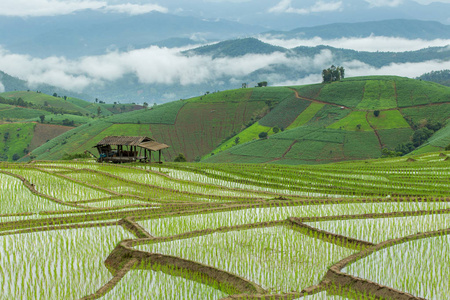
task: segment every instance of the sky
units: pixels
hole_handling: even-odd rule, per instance
[[[171,84],[190,85],[222,80],[226,76],[229,81],[239,83],[239,78],[262,68],[267,68],[275,64],[285,64],[312,73],[306,77],[288,81],[281,76],[274,75],[269,79],[272,85],[305,84],[321,82],[320,70],[334,64],[334,59],[330,51],[325,50],[311,59],[303,57],[294,57],[278,52],[267,55],[257,55],[253,54],[235,58],[215,58],[197,55],[187,57],[180,52],[188,48],[170,49],[153,46],[148,48],[125,51],[113,51],[102,54],[71,59],[54,56],[43,58],[38,58],[27,55],[12,53],[0,45],[0,70],[29,82],[32,86],[43,82],[77,92],[112,81],[120,79],[129,74],[135,75],[143,84]],[[251,3],[262,3],[263,0],[197,0],[183,1],[179,0],[153,1],[84,0],[0,0],[0,15],[25,17],[30,18],[34,16],[49,16],[72,13],[78,10],[89,9],[130,14],[139,14],[144,12],[157,11],[163,13],[174,13],[188,8],[182,6],[197,3],[235,5],[242,2]],[[318,38],[306,40],[297,39],[289,40],[279,40],[268,37],[259,37],[262,41],[287,48],[306,46],[326,45],[363,51],[411,51],[433,46],[443,46],[450,45],[450,40],[435,40],[431,41],[371,36],[364,38],[345,38],[333,40],[325,40]],[[345,64],[346,76],[381,75],[393,75],[415,77],[434,70],[450,69],[450,61],[432,61],[416,63],[394,64],[380,68],[375,68],[358,61],[350,61]],[[266,9],[267,14],[297,14],[301,15],[342,10],[348,2],[357,0],[287,0],[267,1],[263,3],[271,3]],[[363,0],[373,7],[392,7],[400,5],[409,0]],[[435,1],[427,0],[416,0],[424,4],[439,2],[450,3],[450,0]],[[0,79],[0,92],[5,89]]]
[[[166,13],[175,13],[187,10],[194,5],[219,4],[217,3],[232,5],[251,2],[255,3],[256,8],[261,1],[253,0],[191,0],[187,1],[175,0],[154,0],[149,1],[141,0],[2,0],[0,3],[0,15],[7,16],[19,16],[23,17],[44,16],[49,16],[69,14],[81,10],[89,9],[107,12],[119,12],[131,14],[140,14],[155,11]],[[299,0],[279,0],[273,1],[273,6],[267,6],[265,10],[269,13],[290,13],[303,15],[311,13],[337,11],[344,9],[349,0],[321,0],[317,1]],[[405,3],[408,0],[363,0],[373,7],[395,7]],[[450,3],[450,0],[413,0],[422,4],[429,4],[435,2]]]

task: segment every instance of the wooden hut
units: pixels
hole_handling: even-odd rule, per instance
[[[149,137],[141,136],[108,136],[101,140],[95,147],[99,153],[99,162],[113,162],[115,163],[132,162],[138,161],[151,163],[152,152],[159,152],[159,159],[158,163],[161,163],[161,151],[169,147],[168,145],[157,142]]]

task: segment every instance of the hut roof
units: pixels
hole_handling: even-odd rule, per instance
[[[148,137],[142,136],[108,136],[103,139],[97,143],[97,146],[110,145],[118,145],[137,146],[151,150],[156,151],[164,149],[169,148],[169,146],[165,144],[159,143]]]
[[[148,141],[150,142],[145,142],[138,145],[140,147],[152,150],[152,151],[156,151],[164,149],[169,148],[169,146],[165,144],[156,142],[157,141]]]
[[[99,142],[97,144],[98,146],[103,145],[122,145],[133,146],[137,146],[143,142],[154,141],[154,140],[148,137],[142,136],[108,136],[103,139]]]

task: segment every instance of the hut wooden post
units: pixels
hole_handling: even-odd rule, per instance
[[[161,164],[162,163],[161,160],[161,150],[159,150],[159,163]]]

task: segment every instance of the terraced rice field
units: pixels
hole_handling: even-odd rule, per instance
[[[2,299],[306,299],[440,299],[444,299],[450,292],[448,279],[450,223],[450,162],[446,159],[449,153],[434,153],[415,157],[408,162],[405,158],[383,159],[314,166],[200,164],[185,163],[115,165],[99,164],[91,161],[63,162],[35,162],[27,164],[0,163],[0,282]]]

